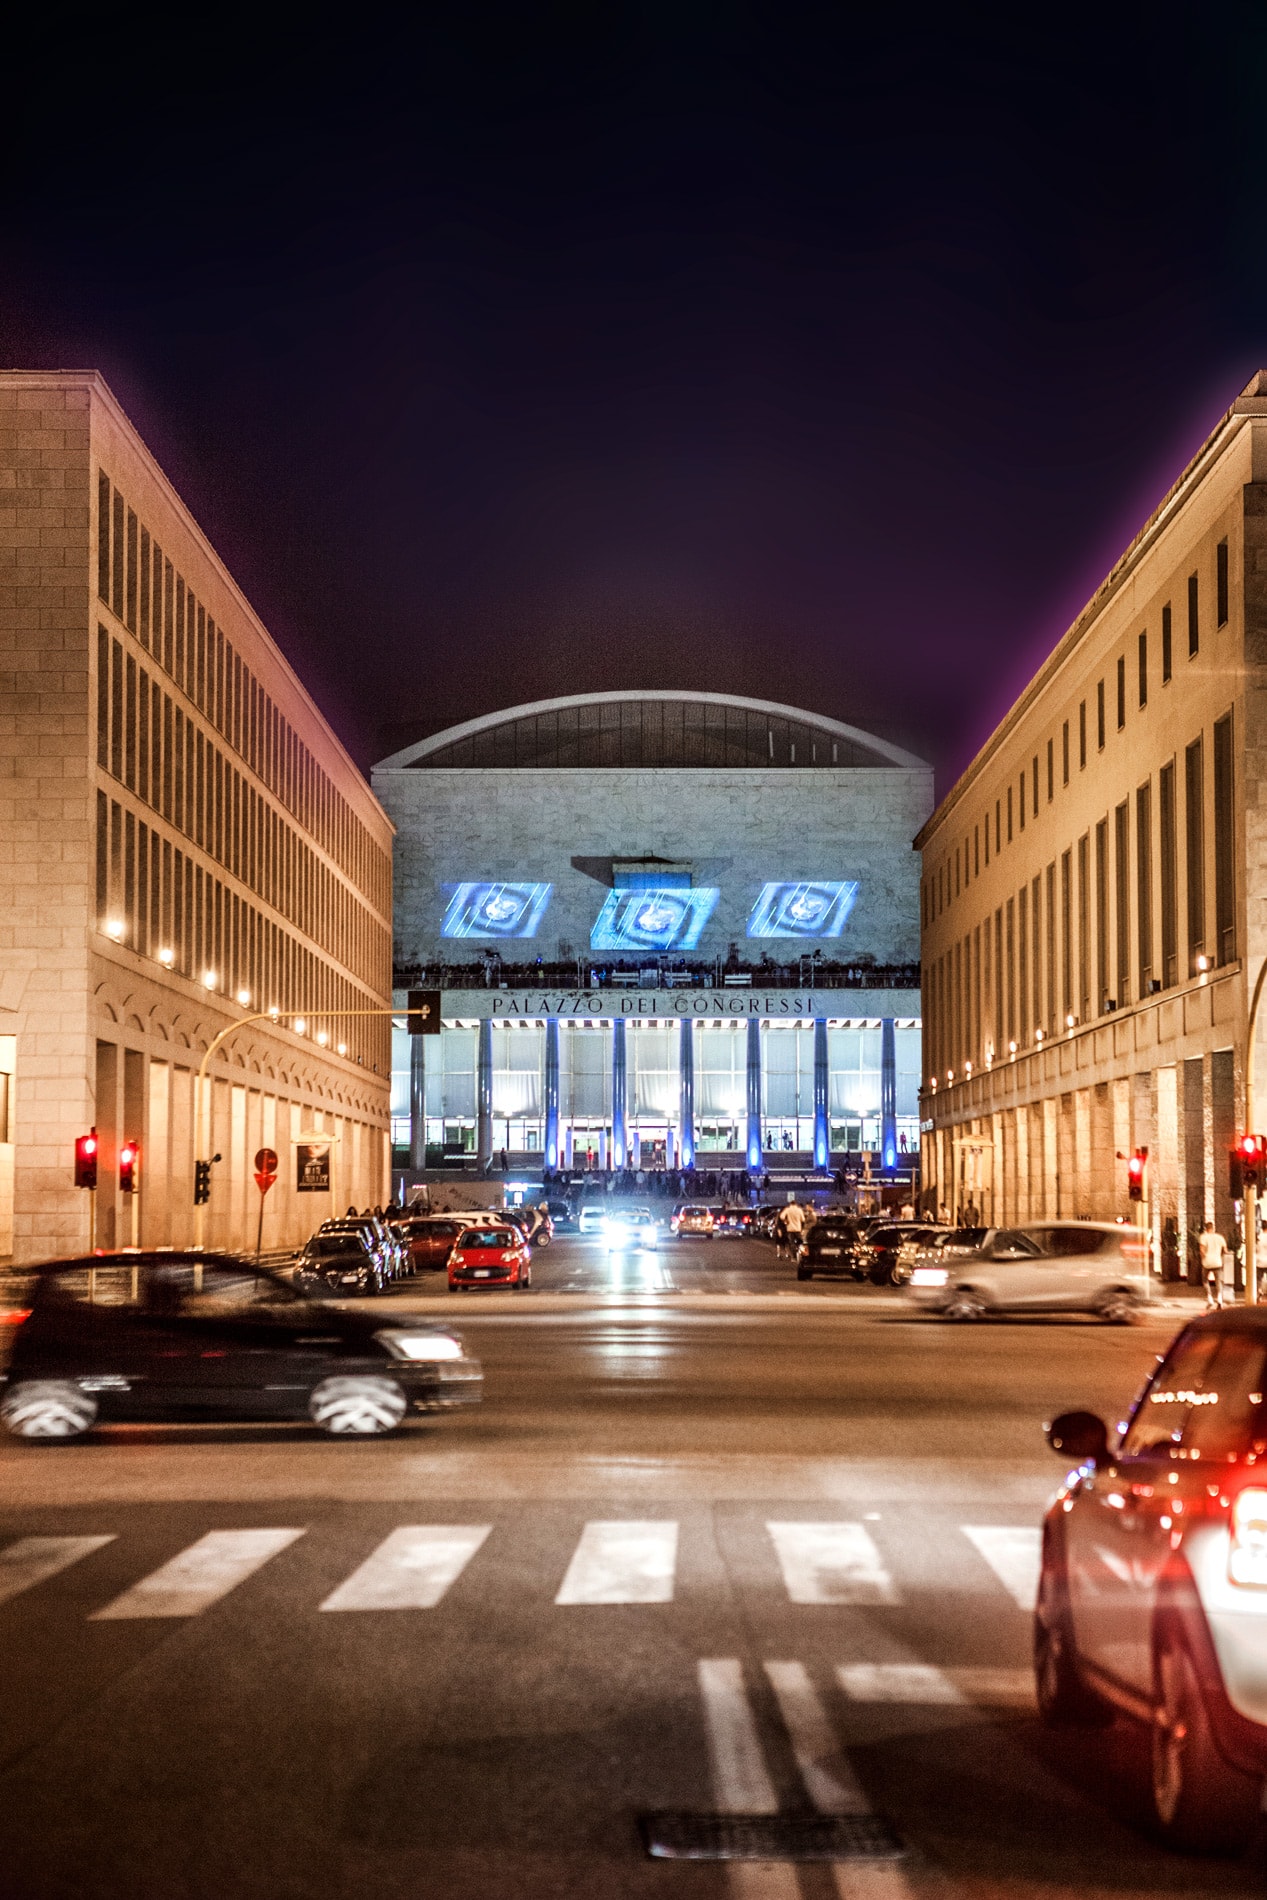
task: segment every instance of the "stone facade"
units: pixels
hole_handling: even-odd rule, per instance
[[[1267,952],[1267,920],[1260,900],[1267,868],[1267,694],[1267,377],[1260,372],[1205,444],[921,833],[922,971],[925,1021],[924,1178],[929,1203],[978,1208],[987,1220],[1131,1217],[1125,1157],[1148,1148],[1149,1215],[1159,1261],[1171,1275],[1188,1267],[1193,1233],[1207,1217],[1233,1233],[1227,1152],[1244,1120],[1244,1057],[1250,994]]]
[[[118,1147],[129,1136],[141,1142],[138,1234],[144,1244],[186,1244],[192,1235],[194,1073],[212,1037],[254,1010],[390,1006],[390,823],[100,378],[93,373],[0,373],[0,1251],[22,1261],[84,1248],[130,1241],[134,1202],[118,1192]],[[210,1068],[210,1152],[219,1154],[206,1234],[211,1245],[254,1245],[257,1199],[249,1159],[261,1144],[279,1150],[283,1171],[266,1207],[265,1246],[298,1240],[326,1210],[326,1197],[294,1195],[293,1137],[320,1129],[335,1140],[337,1199],[379,1200],[386,1188],[390,1028],[386,1020],[325,1016],[328,1049],[266,1021],[229,1036]],[[95,1124],[101,1143],[96,1197],[73,1187],[74,1141]],[[268,883],[275,846],[297,873]]]

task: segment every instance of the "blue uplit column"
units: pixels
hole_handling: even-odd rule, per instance
[[[746,1166],[750,1173],[760,1174],[763,1166],[762,1117],[761,1023],[758,1017],[750,1016],[747,1025],[746,1103],[747,1107]]]
[[[626,1025],[623,1017],[613,1019],[612,1030],[612,1130],[613,1166],[618,1169],[627,1166],[626,1122],[627,1102],[627,1064]]]
[[[883,1018],[881,1025],[881,1163],[884,1168],[897,1167],[895,1021],[891,1018]]]
[[[825,1172],[829,1165],[830,1142],[829,1119],[829,1067],[827,1022],[825,1018],[816,1018],[814,1022],[813,1077],[814,1143],[814,1168]]]
[[[476,1092],[477,1108],[477,1163],[481,1174],[488,1170],[492,1157],[492,1027],[490,1018],[481,1018],[478,1027]]]
[[[547,1169],[553,1171],[559,1167],[558,1122],[559,1118],[559,1059],[558,1018],[551,1016],[546,1018],[544,1062],[544,1164]]]
[[[695,1108],[694,1071],[694,1025],[691,1017],[685,1017],[680,1021],[679,1056],[680,1109],[679,1122],[679,1165],[684,1170],[693,1167],[695,1162],[694,1114]]]
[[[410,1170],[424,1170],[426,1163],[425,1082],[425,1053],[427,1038],[420,1036],[410,1036]]]

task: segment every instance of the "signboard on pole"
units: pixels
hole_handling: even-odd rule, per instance
[[[331,1185],[331,1149],[330,1142],[296,1143],[296,1188],[298,1192],[329,1192]]]
[[[262,1148],[255,1154],[255,1181],[261,1195],[265,1194],[277,1180],[278,1166],[278,1157],[274,1149]]]

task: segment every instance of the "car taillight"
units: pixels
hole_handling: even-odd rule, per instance
[[[1234,1498],[1231,1515],[1231,1544],[1229,1554],[1229,1578],[1234,1584],[1267,1588],[1267,1489],[1259,1487],[1246,1487]]]
[[[0,1324],[18,1326],[25,1322],[30,1316],[31,1309],[17,1309],[0,1313]]]

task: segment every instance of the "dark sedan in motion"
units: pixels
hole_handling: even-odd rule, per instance
[[[426,1411],[479,1399],[483,1374],[458,1337],[445,1329],[402,1318],[384,1326],[380,1312],[352,1311],[306,1296],[283,1279],[231,1256],[142,1252],[73,1259],[41,1267],[22,1307],[5,1316],[12,1344],[0,1383],[0,1418],[11,1433],[29,1441],[63,1441],[81,1436],[100,1419],[310,1419],[330,1434],[382,1434],[400,1424],[410,1409]]]

